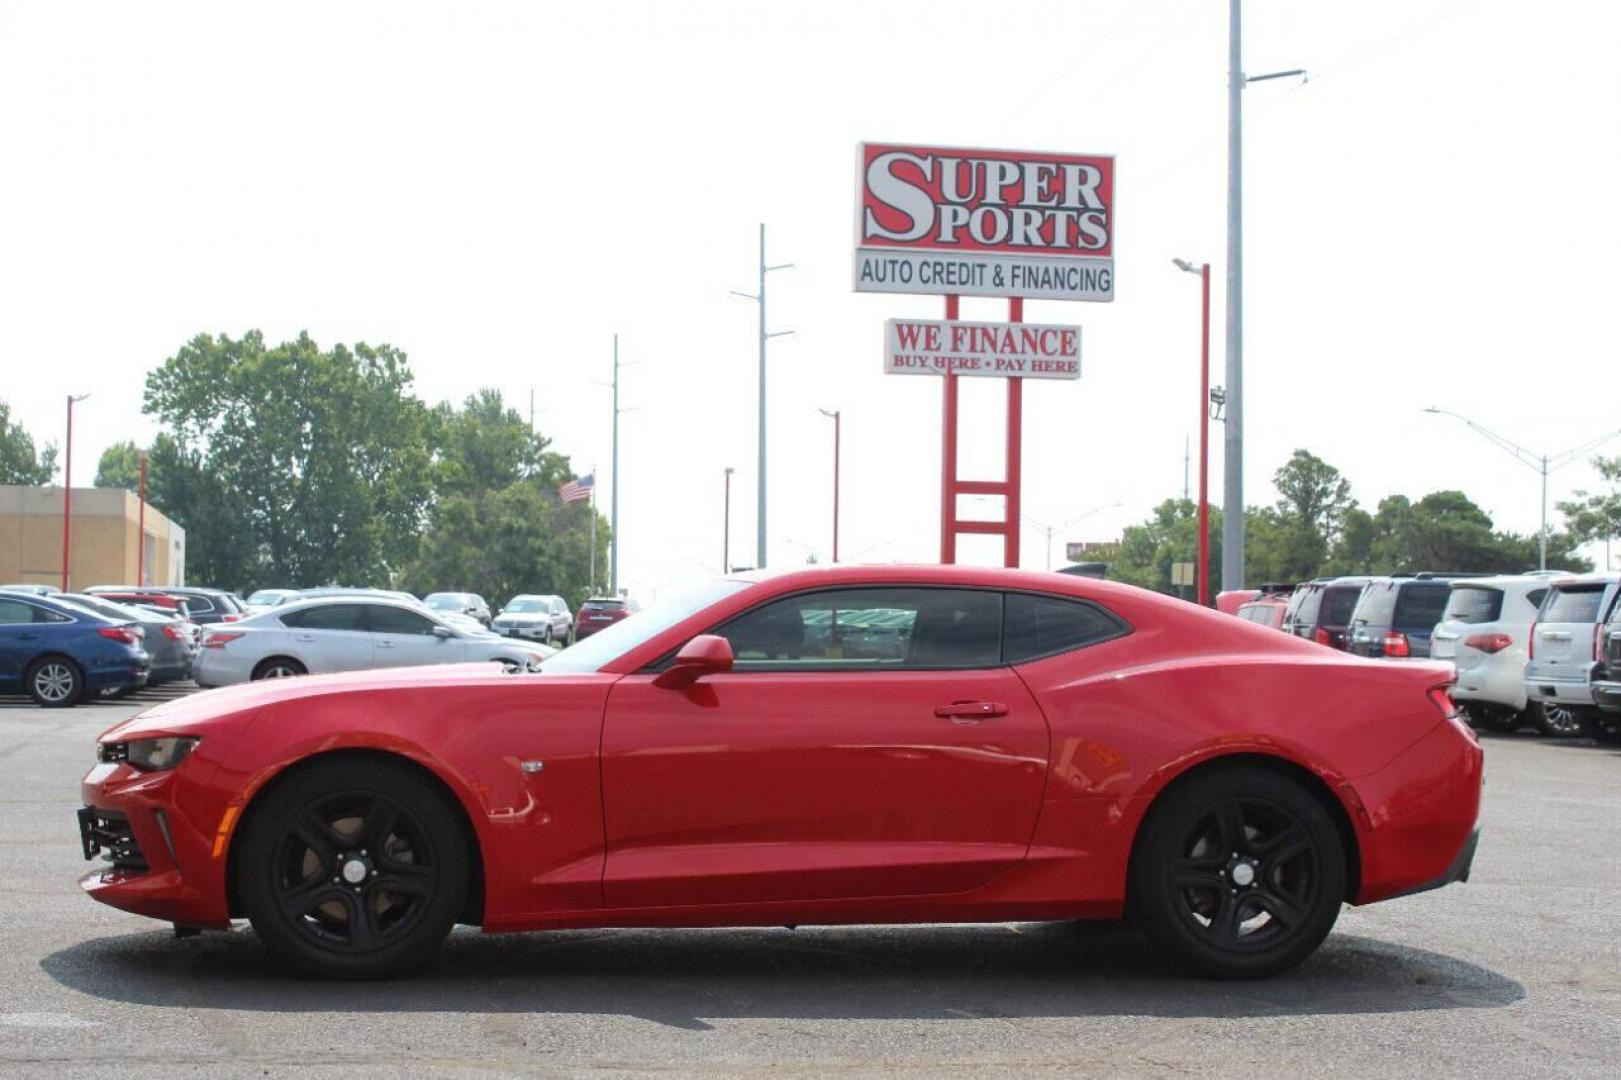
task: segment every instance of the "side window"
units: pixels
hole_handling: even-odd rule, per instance
[[[1539,609],[1548,592],[1548,588],[1539,588],[1530,591],[1525,596],[1525,601],[1534,609]]]
[[[745,613],[713,631],[729,640],[733,649],[735,670],[927,670],[993,667],[1001,663],[1002,596],[989,590],[938,589],[921,587],[836,590],[790,596]]]
[[[1093,603],[1050,596],[1023,594],[1009,594],[1007,599],[1004,634],[1004,657],[1008,663],[1016,664],[1076,649],[1110,639],[1128,631],[1127,624]]]
[[[192,614],[205,614],[215,610],[216,605],[209,597],[199,595],[197,596],[186,596],[182,598]]]
[[[432,636],[436,624],[420,614],[400,608],[382,605],[367,605],[371,632],[376,633],[428,636]]]
[[[364,614],[361,605],[347,604],[322,605],[284,614],[281,618],[283,624],[297,629],[320,630],[356,631],[365,629]]]
[[[35,609],[31,605],[17,600],[3,599],[0,603],[0,625],[11,625],[33,623]]]
[[[33,610],[33,623],[63,623],[75,621],[70,617],[61,613],[36,606]]]

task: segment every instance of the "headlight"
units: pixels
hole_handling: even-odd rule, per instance
[[[160,737],[156,738],[132,740],[128,742],[125,760],[134,767],[146,771],[162,771],[173,769],[185,759],[200,741],[195,737]]]

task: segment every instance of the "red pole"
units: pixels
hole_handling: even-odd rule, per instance
[[[144,452],[139,455],[139,492],[137,570],[136,580],[138,585],[145,585],[144,550],[144,522],[146,502],[147,468],[147,458]]]
[[[730,481],[733,471],[732,467],[726,467],[724,471],[723,547],[723,574],[731,573],[729,553],[729,529]]]
[[[1209,505],[1208,501],[1210,380],[1210,266],[1206,263],[1201,265],[1202,317],[1201,341],[1200,458],[1198,521],[1197,594],[1200,606],[1209,606]]]
[[[62,568],[61,573],[61,591],[69,592],[69,568],[71,529],[71,482],[73,397],[70,393],[67,397],[67,419],[66,450],[64,472],[64,514]]]
[[[941,536],[941,564],[955,564],[956,547],[955,526],[956,496],[958,375],[948,370],[943,377],[943,440],[942,463]],[[959,297],[948,294],[945,298],[945,319],[956,320],[959,316]]]
[[[1022,378],[1012,377],[1007,380],[1006,483],[1005,506],[1004,565],[1009,568],[1018,568],[1020,561],[1021,492],[1022,456]],[[1013,323],[1023,322],[1023,298],[1009,298],[1009,320]]]
[[[836,564],[839,560],[839,512],[841,417],[841,410],[834,410],[833,415],[835,429],[833,496],[833,527],[832,560]]]

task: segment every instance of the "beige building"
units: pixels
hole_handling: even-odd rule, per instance
[[[72,495],[72,522],[69,585],[72,590],[100,584],[185,584],[185,530],[148,505],[144,516],[145,540],[144,551],[138,541],[141,517],[138,496],[121,488],[74,488]],[[60,486],[43,487],[0,485],[0,584],[61,584],[64,492]],[[145,573],[138,573],[138,558],[144,557]]]

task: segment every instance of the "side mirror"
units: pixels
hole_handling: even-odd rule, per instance
[[[688,689],[703,676],[732,671],[734,658],[729,641],[723,637],[708,634],[695,637],[679,650],[672,665],[655,678],[654,685],[666,689]]]
[[[447,639],[454,636],[454,632],[449,627],[435,625],[432,632],[434,636],[441,639]]]

